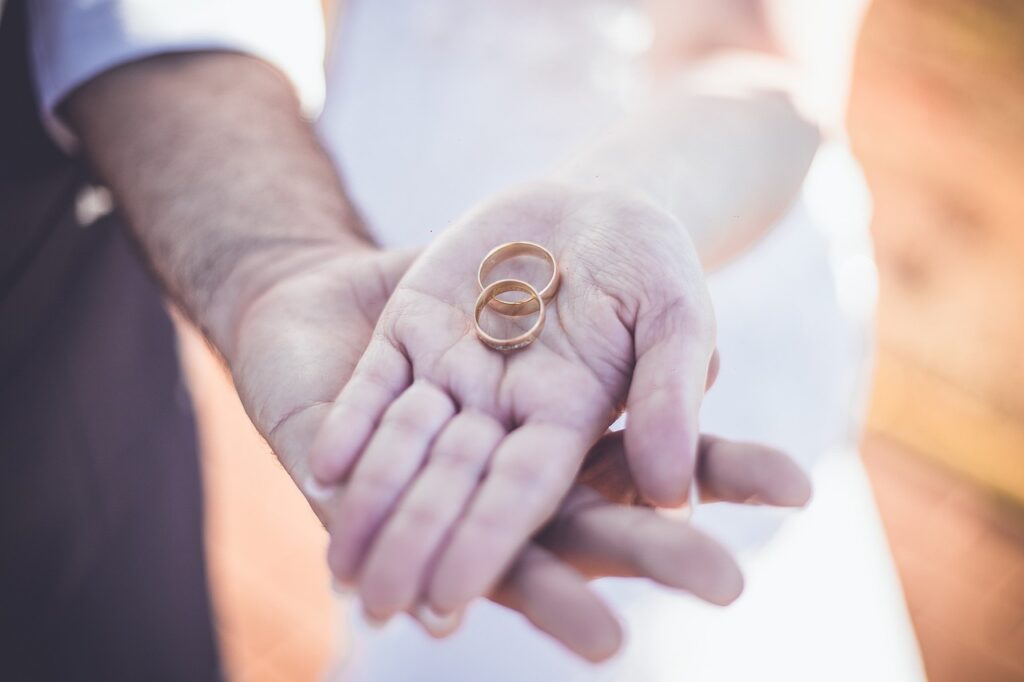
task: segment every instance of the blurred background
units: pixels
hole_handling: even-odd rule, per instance
[[[848,116],[850,139],[875,199],[873,232],[880,282],[875,376],[862,450],[930,680],[1024,681],[1024,256],[1024,3],[1014,0],[875,0],[869,7],[857,46]],[[299,495],[249,424],[225,376],[200,340],[184,331],[183,344],[201,421],[205,458],[211,574],[228,675],[235,680],[316,680],[331,655],[334,608],[323,558],[327,540]]]

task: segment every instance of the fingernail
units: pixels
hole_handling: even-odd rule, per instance
[[[461,620],[461,614],[458,612],[446,614],[440,614],[428,605],[419,605],[416,610],[416,618],[432,637],[442,638],[450,634],[456,630]]]

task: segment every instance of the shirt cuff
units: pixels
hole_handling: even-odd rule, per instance
[[[321,1],[317,0],[35,0],[29,3],[32,56],[40,108],[45,123],[57,142],[66,149],[74,148],[74,138],[58,117],[55,109],[72,90],[107,70],[126,63],[162,53],[209,50],[225,50],[250,54],[275,66],[289,79],[296,91],[305,114],[312,118],[319,113],[325,98],[324,69],[325,29]]]

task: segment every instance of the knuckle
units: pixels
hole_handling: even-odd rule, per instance
[[[545,468],[529,462],[524,461],[520,458],[508,460],[494,470],[493,474],[500,477],[511,487],[523,493],[534,493],[542,488],[548,477]]]
[[[342,516],[343,522],[349,526],[351,530],[343,537],[349,537],[349,534],[358,535],[362,528],[370,524],[370,519],[376,514],[377,508],[375,503],[369,497],[363,496],[356,498],[350,498]]]
[[[435,460],[438,465],[448,470],[475,475],[479,474],[504,431],[499,423],[491,417],[479,413],[465,412],[459,415],[439,441],[436,449]]]
[[[422,412],[406,409],[397,409],[391,411],[385,418],[382,425],[396,434],[401,437],[414,437],[422,435],[427,431],[429,426],[428,421]]]
[[[373,402],[383,400],[395,392],[394,378],[388,374],[385,368],[374,363],[367,366],[358,366],[355,373],[343,392],[343,397],[356,405],[360,405],[365,402]]]
[[[654,380],[647,393],[641,396],[641,403],[646,403],[653,406],[676,406],[685,402],[689,395],[688,387],[677,376],[668,375]]]
[[[477,475],[482,469],[487,455],[481,449],[465,442],[449,443],[446,447],[439,449],[434,458],[434,462],[448,473],[463,473],[467,475]]]
[[[460,413],[460,428],[464,430],[470,438],[477,440],[495,441],[505,433],[505,429],[499,421],[492,416],[480,411],[469,410]]]
[[[492,512],[482,512],[469,517],[465,522],[465,530],[477,538],[482,538],[491,539],[499,537],[504,534],[509,530],[509,521],[507,515],[500,514]]]
[[[692,296],[688,294],[680,294],[659,302],[654,302],[646,308],[639,319],[640,330],[645,338],[685,338],[689,344],[708,349],[709,354],[714,345],[717,334],[717,325],[713,309],[693,302],[701,296]]]
[[[402,486],[403,482],[385,469],[374,469],[365,473],[354,482],[348,494],[351,505],[373,504],[383,498],[392,494]]]
[[[442,524],[443,517],[440,509],[432,504],[422,502],[411,504],[401,511],[396,521],[401,528],[405,530],[413,529],[418,530],[422,530],[436,527]]]
[[[388,427],[403,435],[418,436],[429,433],[452,414],[454,407],[450,397],[444,392],[429,382],[418,381],[411,385],[385,416],[384,421]]]

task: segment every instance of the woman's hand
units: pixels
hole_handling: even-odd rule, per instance
[[[592,661],[602,660],[617,652],[623,636],[617,620],[607,605],[586,586],[586,579],[611,576],[648,578],[662,585],[687,591],[706,601],[724,606],[734,600],[742,589],[742,577],[732,555],[682,518],[671,518],[651,508],[633,505],[639,500],[626,463],[622,431],[603,437],[588,456],[584,470],[551,523],[518,557],[491,599],[522,612],[537,628],[553,636],[576,653]],[[701,437],[695,475],[701,502],[727,502],[792,507],[805,505],[811,495],[809,481],[786,455],[764,446],[737,443],[706,435]]]
[[[363,358],[327,415],[312,454],[313,474],[324,485],[346,484],[332,517],[329,562],[339,580],[359,583],[372,614],[383,617],[412,608],[422,596],[438,614],[456,613],[475,597],[490,593],[530,536],[552,517],[576,476],[585,455],[625,406],[630,420],[623,446],[640,495],[655,505],[681,505],[688,497],[698,438],[697,417],[714,347],[714,322],[698,258],[682,224],[641,197],[585,191],[562,185],[541,185],[505,196],[483,206],[441,235],[410,268],[386,306]],[[562,281],[539,339],[526,349],[506,355],[480,343],[473,328],[473,305],[479,291],[475,272],[483,256],[498,244],[518,240],[536,241],[550,249],[559,261]]]

